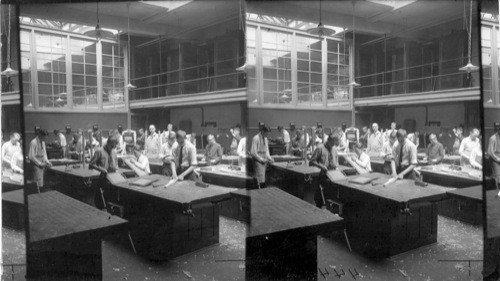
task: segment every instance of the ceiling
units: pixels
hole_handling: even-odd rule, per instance
[[[463,18],[464,10],[464,1],[451,1],[447,0],[441,1],[432,1],[424,0],[414,1],[366,0],[364,1],[322,1],[322,24],[343,27],[351,29],[353,22],[353,13],[355,17],[355,28],[357,32],[375,35],[391,35],[410,32],[416,30],[421,30],[434,25]],[[291,18],[304,21],[319,22],[319,1],[248,1],[247,6],[247,11],[253,13],[280,17]],[[473,1],[473,14],[477,13],[476,1]],[[467,16],[469,13],[470,1],[466,0]]]
[[[227,0],[197,0],[195,1],[148,1],[126,2],[99,2],[99,19],[101,27],[118,30],[127,30],[127,21],[128,5],[130,5],[130,29],[132,35],[155,36],[160,35],[174,37],[200,28],[204,26],[213,25],[230,18],[239,18],[240,2]],[[97,3],[66,3],[64,4],[46,4],[20,5],[20,16],[80,24],[91,26],[95,26],[97,19]]]

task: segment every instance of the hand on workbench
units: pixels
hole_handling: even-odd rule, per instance
[[[397,177],[397,179],[403,179],[404,177],[404,175],[400,174],[398,174]]]
[[[183,175],[179,175],[177,179],[179,181],[183,181],[184,180],[184,176]]]

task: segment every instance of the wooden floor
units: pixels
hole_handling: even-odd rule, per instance
[[[461,262],[438,262],[437,259],[482,259],[482,228],[466,224],[439,216],[438,223],[438,243],[388,259],[376,261],[368,259],[355,253],[349,252],[343,240],[322,237],[318,237],[318,265],[322,270],[327,269],[330,275],[325,279],[318,273],[318,280],[354,280],[350,275],[349,268],[354,272],[354,267],[363,277],[355,280],[372,280],[378,281],[395,280],[408,280],[403,273],[413,280],[481,280],[482,263],[472,263],[470,278],[467,263]],[[120,281],[129,280],[244,280],[245,270],[244,256],[246,225],[240,222],[221,217],[220,226],[220,244],[177,258],[169,262],[155,264],[134,255],[131,250],[112,241],[103,241],[103,272],[104,280]],[[4,263],[12,263],[21,264],[25,263],[24,232],[2,228],[4,248],[3,255]],[[24,280],[25,267],[16,267],[14,280]],[[11,269],[4,267],[4,275],[2,280],[11,280]],[[344,270],[348,274],[340,279],[334,276],[334,268],[338,271]]]

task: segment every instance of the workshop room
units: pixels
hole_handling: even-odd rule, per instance
[[[237,70],[245,61],[244,1],[141,1],[137,2],[91,2],[85,3],[23,4],[19,5],[19,24],[25,140],[22,146],[26,160],[26,211],[25,222],[26,241],[8,250],[16,237],[5,239],[4,261],[10,258],[7,253],[23,257],[10,276],[38,280],[244,280],[244,246],[249,213],[247,202],[231,194],[255,183],[246,173],[247,102],[245,74]]]
[[[246,1],[246,62],[242,70],[246,75],[248,87],[248,131],[252,141],[247,143],[253,166],[251,172],[260,189],[248,191],[251,205],[251,223],[246,243],[246,280],[258,280],[270,276],[279,280],[333,280],[337,278],[379,280],[481,280],[483,254],[481,112],[478,2],[467,1]],[[287,156],[287,162],[275,161],[277,155]]]

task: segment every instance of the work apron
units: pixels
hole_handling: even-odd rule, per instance
[[[44,174],[45,168],[43,167],[41,167],[32,163],[33,169],[33,178],[34,182],[36,182],[38,187],[41,188],[44,186]],[[38,161],[43,162],[43,156],[39,157],[41,156],[36,155],[35,157]]]
[[[498,185],[499,182],[500,184],[500,163],[494,162],[496,161],[491,161],[492,165],[491,163],[492,171],[492,175],[495,179]]]

